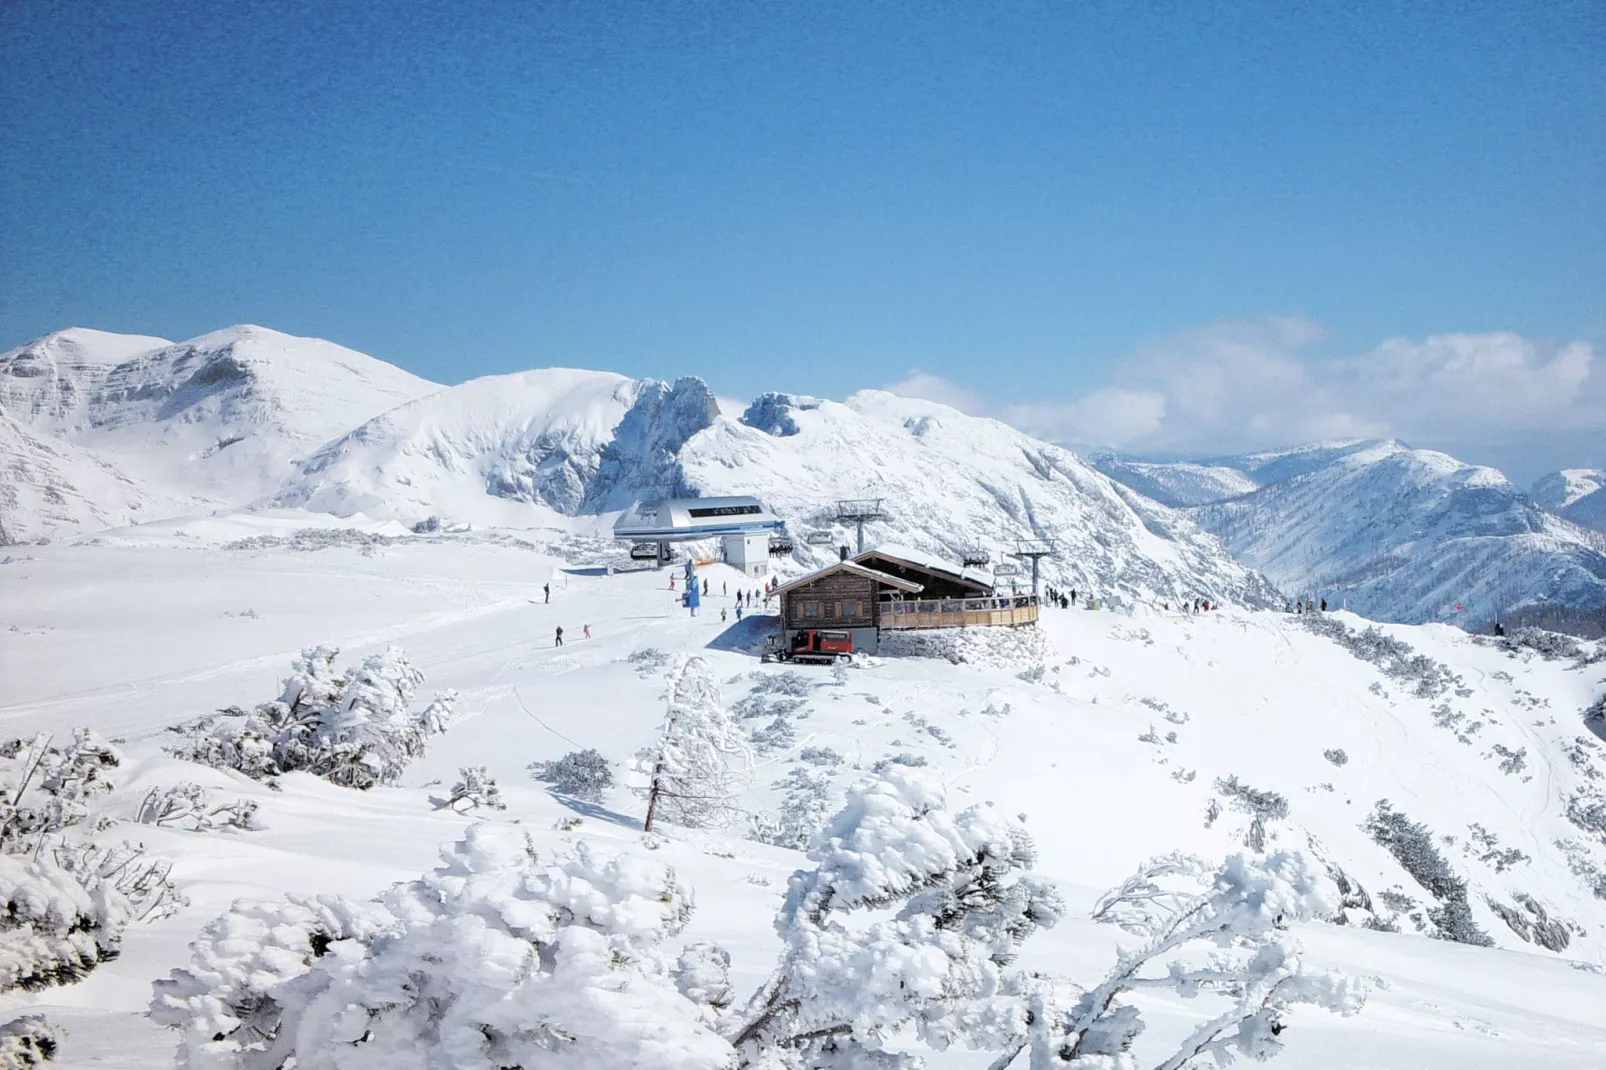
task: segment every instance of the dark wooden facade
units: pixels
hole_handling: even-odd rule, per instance
[[[875,627],[878,598],[878,583],[871,577],[849,570],[828,570],[810,582],[798,585],[783,592],[784,627],[788,629],[841,629]]]

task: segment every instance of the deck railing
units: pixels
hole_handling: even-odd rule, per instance
[[[1011,626],[1036,622],[1038,618],[1038,599],[1033,595],[957,599],[884,601],[880,605],[880,627],[884,629],[914,629],[962,627]]]

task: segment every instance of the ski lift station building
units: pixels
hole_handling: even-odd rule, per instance
[[[615,538],[641,546],[657,546],[659,561],[667,560],[669,544],[718,538],[722,540],[726,562],[749,576],[762,576],[768,573],[772,539],[786,540],[786,525],[755,497],[682,498],[637,501],[622,513],[614,525]]]
[[[951,562],[908,548],[884,545],[840,561],[778,588],[783,641],[789,646],[797,633],[821,628],[851,632],[854,649],[875,653],[882,632],[937,628],[1017,626],[1036,623],[1039,603],[1035,594],[998,593],[990,573]]]

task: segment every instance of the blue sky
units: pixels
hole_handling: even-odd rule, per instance
[[[1305,377],[1268,406],[1289,411],[1386,341],[1513,332],[1536,391],[1571,383],[1572,409],[1501,422],[1499,397],[1460,415],[1531,449],[1534,435],[1568,432],[1587,449],[1606,401],[1595,351],[1606,338],[1606,8],[1596,0],[1551,3],[983,4],[244,3],[9,2],[0,8],[0,346],[71,324],[181,338],[240,321],[329,338],[445,382],[555,362],[664,377],[698,373],[729,396],[781,388],[832,395],[910,379],[1051,436],[1184,451],[1259,444],[1253,434],[1183,424],[1185,379],[1154,380],[1213,329],[1274,338]],[[1344,394],[1332,403],[1361,430],[1449,438],[1366,398]],[[1143,393],[1165,397],[1163,419],[1138,403],[1128,424],[1096,421]],[[1291,436],[1342,424],[1317,412],[1260,433]],[[1581,380],[1556,363],[1567,344],[1591,346]]]

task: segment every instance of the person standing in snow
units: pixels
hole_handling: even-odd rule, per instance
[[[555,638],[555,647],[561,647],[563,644],[563,629],[561,625],[556,627]]]
[[[705,578],[703,581],[702,590],[702,594],[706,597],[709,593],[709,581]]]
[[[736,621],[740,622],[743,618],[743,610],[742,606],[738,604],[735,610]]]
[[[721,610],[721,620],[722,624],[727,622],[727,610],[722,607]],[[738,609],[739,612],[739,606]]]
[[[544,603],[549,604],[550,602],[550,583],[543,584],[544,599]]]
[[[1320,611],[1324,613],[1328,611],[1328,606],[1324,597],[1320,602]]]
[[[588,640],[592,638],[589,622],[583,626],[583,638]]]
[[[1077,602],[1077,591],[1073,588],[1069,594],[1069,605],[1074,606]]]

